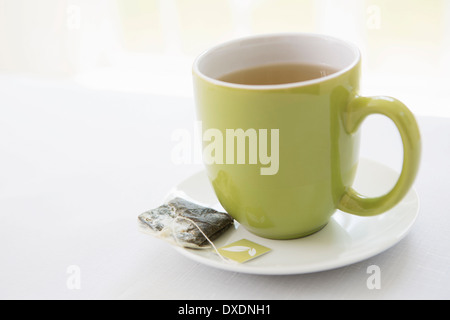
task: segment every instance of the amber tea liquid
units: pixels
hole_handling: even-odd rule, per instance
[[[218,80],[231,83],[247,85],[273,85],[291,83],[306,81],[321,78],[337,72],[337,70],[325,65],[305,64],[274,64],[270,65],[262,66],[241,70],[224,75]]]

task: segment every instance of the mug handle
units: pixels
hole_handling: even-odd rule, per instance
[[[411,187],[417,174],[421,155],[421,141],[419,129],[416,121],[410,110],[402,102],[390,97],[379,96],[377,97],[357,97],[350,102],[347,112],[344,118],[344,126],[346,131],[351,134],[356,132],[365,118],[369,115],[374,114],[381,114],[386,116],[394,122],[401,135],[403,146],[403,162],[401,174],[396,184],[391,191],[384,195],[377,197],[371,198],[363,196],[350,187],[341,198],[338,204],[338,209],[354,215],[363,216],[372,216],[380,214],[390,209],[402,200]]]

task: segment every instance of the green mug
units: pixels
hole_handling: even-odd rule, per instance
[[[323,35],[295,33],[284,34],[260,35],[231,41],[212,48],[198,57],[193,66],[194,89],[198,117],[202,124],[203,142],[203,155],[207,173],[219,201],[226,211],[248,230],[259,236],[272,239],[290,239],[303,237],[316,232],[326,226],[334,212],[338,210],[360,216],[371,216],[381,214],[396,205],[407,193],[415,180],[420,162],[421,140],[417,123],[413,115],[407,107],[396,99],[388,97],[359,97],[361,55],[357,47],[344,41]],[[383,114],[394,122],[401,135],[404,153],[402,171],[396,185],[388,193],[372,198],[363,196],[352,188],[358,164],[359,153],[360,125],[367,116],[373,114]],[[252,85],[231,83],[219,80],[225,75],[237,71],[261,66],[287,63],[326,65],[338,71],[330,75],[301,82],[269,85]]]

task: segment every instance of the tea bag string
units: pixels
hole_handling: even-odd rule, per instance
[[[174,236],[175,240],[177,243],[177,245],[182,246],[179,241],[179,240],[175,235],[175,222],[179,219],[183,219],[190,222],[191,223],[195,226],[206,239],[210,244],[214,250],[224,262],[228,263],[230,264],[235,262],[223,256],[218,250],[214,243],[207,236],[199,226],[192,219],[178,215],[173,221],[172,226],[172,233]]]

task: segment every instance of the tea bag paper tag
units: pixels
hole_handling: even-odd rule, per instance
[[[271,251],[271,249],[263,246],[251,241],[246,239],[241,240],[237,241],[222,247],[217,250],[222,256],[230,259],[235,261],[239,263],[243,263],[253,259],[267,253]]]

